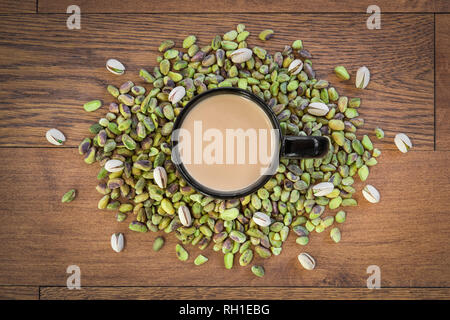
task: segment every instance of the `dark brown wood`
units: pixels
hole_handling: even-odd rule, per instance
[[[12,148],[0,148],[0,175],[2,179],[0,186],[0,244],[0,285],[65,286],[68,275],[65,271],[69,265],[78,265],[81,269],[81,286],[241,286],[248,287],[271,286],[320,287],[343,288],[347,287],[366,288],[368,265],[378,265],[381,269],[381,286],[385,288],[394,287],[450,287],[450,215],[448,204],[450,193],[448,160],[450,152],[425,152],[414,150],[406,154],[395,151],[385,151],[367,181],[379,189],[382,199],[379,204],[369,204],[358,191],[356,197],[360,206],[344,208],[348,215],[347,222],[341,226],[343,240],[338,244],[332,243],[328,231],[311,235],[311,240],[307,247],[298,246],[292,233],[285,244],[281,255],[264,261],[257,257],[253,263],[264,265],[267,275],[261,279],[253,276],[249,267],[244,268],[237,265],[230,271],[223,268],[223,254],[214,252],[211,246],[202,253],[211,260],[197,268],[192,262],[201,251],[188,245],[190,256],[188,262],[180,262],[176,257],[174,248],[177,241],[173,235],[161,233],[167,240],[164,248],[156,254],[151,248],[155,233],[137,234],[126,229],[132,217],[123,223],[117,223],[114,218],[115,213],[96,209],[100,195],[94,190],[98,165],[87,166],[79,157],[76,149]],[[303,271],[296,258],[301,251],[309,252],[318,261],[315,271]],[[126,249],[118,255],[110,247],[110,235],[115,232],[124,232],[126,239]],[[60,203],[61,196],[70,188],[77,188],[77,199],[68,204]],[[360,191],[362,183],[355,185]]]
[[[336,2],[320,0],[299,5],[298,1],[280,0],[275,7],[262,1],[235,1],[220,12],[241,12],[241,14],[217,14],[218,8],[209,1],[184,1],[183,9],[174,1],[165,1],[163,14],[152,14],[162,11],[160,3],[152,1],[133,3],[126,1],[78,1],[82,14],[82,30],[67,30],[66,25],[68,1],[39,0],[39,11],[61,14],[16,14],[36,12],[36,1],[0,1],[0,40],[0,120],[0,222],[0,299],[125,299],[222,299],[273,298],[290,299],[450,299],[450,214],[447,202],[450,197],[449,175],[450,137],[447,117],[450,80],[448,62],[450,14],[393,14],[393,12],[449,12],[449,1],[378,1],[382,14],[382,30],[366,30],[366,10],[371,1]],[[102,212],[96,209],[100,195],[94,190],[98,165],[86,166],[73,147],[88,133],[86,128],[104,114],[104,109],[91,113],[82,112],[82,103],[98,97],[106,103],[113,101],[103,88],[109,83],[119,85],[128,79],[141,83],[137,76],[138,69],[154,67],[159,43],[166,38],[175,39],[179,45],[187,34],[195,33],[203,46],[216,34],[222,34],[242,21],[252,33],[249,44],[266,46],[272,52],[300,37],[314,56],[313,63],[320,77],[330,80],[343,95],[363,97],[362,115],[367,121],[362,133],[372,132],[375,126],[382,126],[388,136],[382,141],[373,140],[383,152],[379,165],[372,170],[368,182],[380,190],[382,201],[376,205],[367,203],[358,190],[359,207],[347,208],[348,220],[342,227],[342,242],[336,245],[330,240],[328,232],[313,234],[308,247],[299,247],[291,234],[281,255],[268,260],[255,259],[255,263],[264,265],[267,274],[263,279],[255,278],[249,269],[236,266],[229,272],[223,268],[222,254],[213,252],[211,247],[202,252],[189,246],[190,258],[184,263],[175,258],[175,236],[161,233],[167,241],[161,252],[155,253],[150,249],[156,234],[136,234],[127,229],[128,222],[116,223],[113,212]],[[372,81],[365,91],[354,90],[353,82],[356,69],[364,64],[372,71]],[[65,148],[54,148],[45,141],[45,131],[52,127],[60,128],[68,139]],[[397,151],[392,140],[399,131],[409,134],[414,144],[412,151],[404,155]],[[105,70],[104,63],[110,57],[116,57],[127,65],[127,75],[118,78]],[[68,290],[66,286],[68,265],[78,265],[81,269],[81,290]],[[381,290],[367,290],[368,265],[378,265],[381,269]],[[317,261],[317,269],[309,273],[300,267],[296,257],[302,250],[310,253]],[[123,231],[126,238],[126,249],[118,255],[110,249],[110,234]],[[352,81],[339,82],[331,71],[336,64],[343,64],[352,72]],[[77,200],[69,204],[60,204],[61,195],[74,186],[78,192]],[[257,34],[266,27],[277,31],[273,39],[265,43],[257,39]],[[211,260],[200,268],[193,265],[193,260],[200,252]],[[436,76],[434,72],[433,51],[436,51]],[[432,152],[435,140],[438,152]],[[116,13],[104,15],[98,12]]]
[[[450,15],[437,15],[436,18],[436,146],[437,150],[450,150],[450,124],[448,115],[450,108],[450,58],[449,54],[450,48],[450,35],[448,31],[450,28]]]
[[[304,39],[304,46],[314,54],[313,62],[319,77],[329,79],[342,95],[360,96],[364,102],[359,112],[366,120],[366,126],[360,133],[372,132],[376,126],[380,126],[386,131],[386,139],[381,142],[382,149],[396,149],[392,142],[395,134],[400,131],[410,135],[416,150],[434,150],[433,40],[434,24],[433,15],[390,14],[384,17],[382,30],[367,30],[364,15],[351,14],[277,14],[273,15],[255,14],[228,14],[224,16],[211,14],[137,15],[101,15],[91,14],[83,16],[81,30],[67,30],[66,25],[66,15],[50,15],[6,16],[0,20],[0,55],[8,60],[0,75],[3,89],[0,93],[0,118],[8,120],[0,122],[0,146],[49,146],[44,136],[47,129],[55,127],[63,131],[68,139],[66,146],[75,146],[88,134],[87,128],[105,114],[105,108],[93,113],[85,113],[81,107],[84,102],[99,98],[108,104],[114,99],[104,90],[108,83],[119,85],[128,79],[141,83],[136,74],[141,67],[150,68],[155,65],[158,44],[164,39],[173,38],[180,45],[185,36],[191,33],[197,34],[201,46],[207,44],[215,34],[222,34],[240,22],[245,22],[252,34],[248,41],[250,45],[264,45],[273,53],[298,38]],[[371,82],[366,90],[355,89],[354,82],[356,70],[363,65],[369,66],[372,74]],[[127,73],[119,77],[108,72],[105,67],[106,60],[112,57],[118,58],[127,66]],[[353,78],[347,82],[338,81],[332,70],[338,64],[346,65]],[[276,30],[276,36],[265,44],[257,39],[257,35],[264,27]]]
[[[203,300],[229,300],[238,299],[242,300],[267,299],[294,300],[314,300],[318,299],[325,300],[367,300],[402,299],[400,300],[413,299],[444,299],[446,300],[450,298],[450,288],[382,288],[378,290],[370,290],[366,288],[304,288],[282,287],[259,287],[255,288],[243,287],[228,288],[218,287],[201,287],[90,287],[79,290],[71,290],[61,287],[44,287],[40,288],[40,297],[44,300],[74,299],[78,300],[83,299],[92,299],[117,300],[121,299],[144,300],[188,299]]]
[[[39,298],[39,287],[35,286],[34,287],[30,286],[0,286],[0,300],[38,300]]]
[[[174,0],[164,1],[164,6],[158,1],[143,1],[139,2],[128,0],[99,0],[95,1],[89,0],[82,0],[77,2],[83,12],[96,13],[163,13],[174,12],[178,13],[219,12],[283,12],[290,13],[294,12],[313,13],[336,12],[349,12],[366,13],[367,7],[374,4],[378,5],[382,12],[396,12],[400,13],[411,12],[448,12],[450,7],[448,1],[444,0],[421,0],[417,1],[403,0],[390,1],[388,0],[380,0],[375,3],[369,0],[352,0],[343,2],[334,0],[324,0],[300,2],[293,0],[280,0],[276,2],[265,0],[241,0],[216,2],[207,0],[186,0],[181,2]],[[39,13],[65,13],[67,7],[73,3],[69,0],[51,1],[53,0],[39,0]]]
[[[27,13],[36,13],[37,7],[37,0],[0,0],[0,14],[6,14]]]

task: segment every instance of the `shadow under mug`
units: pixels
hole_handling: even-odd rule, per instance
[[[258,105],[266,114],[270,120],[273,127],[278,133],[278,147],[279,156],[273,159],[278,160],[280,157],[293,159],[312,158],[318,158],[323,157],[328,153],[330,141],[327,137],[317,136],[293,136],[283,135],[279,123],[275,114],[267,104],[257,96],[243,89],[230,87],[219,88],[211,89],[196,96],[182,109],[175,122],[172,133],[172,160],[182,178],[191,186],[199,192],[205,195],[221,199],[235,199],[240,198],[255,192],[270,180],[273,175],[269,174],[261,175],[254,183],[247,187],[239,190],[227,191],[216,190],[202,184],[197,181],[191,176],[186,168],[181,161],[181,157],[176,147],[179,137],[179,130],[186,116],[199,102],[216,95],[227,95],[231,94],[240,96],[248,99]],[[272,163],[272,165],[278,167],[279,163]]]

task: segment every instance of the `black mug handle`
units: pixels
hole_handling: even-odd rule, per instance
[[[285,158],[299,159],[302,158],[317,158],[324,157],[328,153],[330,141],[327,137],[317,136],[283,136],[282,141],[281,156]]]

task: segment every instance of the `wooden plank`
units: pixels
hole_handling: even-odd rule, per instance
[[[273,53],[298,38],[303,38],[305,46],[315,55],[313,61],[319,77],[329,79],[341,93],[350,96],[361,96],[363,103],[361,114],[366,120],[366,128],[361,132],[371,132],[378,125],[385,129],[387,138],[381,143],[384,149],[396,149],[391,140],[398,131],[406,132],[411,138],[417,150],[434,150],[433,38],[434,22],[432,15],[402,15],[392,14],[384,16],[382,30],[367,30],[364,15],[344,14],[278,14],[274,15],[256,14],[230,14],[219,16],[213,14],[133,15],[132,19],[125,15],[83,15],[81,30],[67,30],[66,25],[66,15],[7,16],[0,20],[1,31],[0,38],[0,82],[3,89],[0,93],[0,118],[4,119],[0,124],[0,146],[49,146],[44,137],[48,128],[57,127],[65,133],[68,139],[66,146],[75,146],[86,136],[88,127],[104,114],[104,109],[91,113],[83,112],[81,104],[95,98],[102,98],[108,105],[113,99],[105,90],[107,83],[118,85],[128,79],[141,83],[136,74],[141,67],[149,68],[154,65],[157,52],[156,48],[163,39],[174,38],[179,45],[185,36],[195,29],[200,45],[206,45],[215,34],[222,34],[240,22],[245,22],[252,34],[248,41],[250,45],[264,45]],[[356,70],[363,65],[369,66],[372,74],[370,86],[365,90],[355,89],[353,82]],[[125,76],[118,77],[108,72],[104,67],[106,59],[115,57],[125,63],[128,69]],[[348,82],[338,81],[332,70],[338,64],[345,65],[352,74],[352,80]],[[257,35],[263,28],[273,28],[278,34],[265,44],[257,39]]]
[[[312,2],[304,2],[300,3],[294,0],[280,0],[276,2],[276,6],[273,1],[249,0],[245,0],[223,1],[219,4],[208,0],[185,0],[181,6],[179,1],[171,0],[165,1],[163,7],[158,1],[146,1],[140,2],[138,6],[134,1],[128,0],[111,0],[113,1],[102,0],[96,1],[82,0],[77,2],[83,12],[94,13],[167,13],[171,12],[182,13],[215,12],[283,12],[290,13],[294,12],[311,13],[338,12],[349,12],[366,13],[367,7],[375,3],[368,0],[352,0],[343,2],[332,0],[320,0]],[[450,11],[448,1],[444,0],[421,0],[417,1],[399,0],[395,1],[383,0],[375,2],[383,12],[395,12],[399,13],[412,12],[446,12]],[[51,0],[41,0],[39,3],[39,13],[65,13],[68,6],[73,3],[68,0],[53,1]]]
[[[37,0],[19,0],[21,1],[13,0],[0,0],[0,14],[6,14],[27,13],[36,13],[37,7]]]
[[[38,300],[39,298],[39,287],[35,286],[34,287],[30,286],[0,286],[0,300]]]
[[[290,300],[371,300],[397,299],[401,300],[412,299],[431,299],[435,300],[442,299],[446,300],[450,298],[450,288],[384,288],[377,290],[370,290],[366,288],[308,288],[264,287],[251,288],[245,287],[236,287],[232,288],[222,287],[208,287],[203,286],[199,287],[93,287],[81,288],[81,290],[71,290],[61,287],[44,287],[40,288],[40,296],[42,300],[55,300],[64,299],[68,300],[72,299],[77,300],[84,299],[121,300],[125,299],[136,300],[166,300],[170,299],[191,300],[209,300],[213,299],[222,300],[248,300],[269,299]]]
[[[436,18],[436,146],[437,150],[450,150],[450,131],[448,115],[450,108],[450,93],[448,89],[450,86],[450,58],[448,54],[450,47],[450,35],[448,31],[450,28],[450,15],[437,15]]]
[[[377,187],[383,200],[377,205],[370,204],[357,192],[358,207],[347,207],[348,220],[342,227],[342,241],[334,245],[327,232],[311,235],[311,240],[307,247],[301,247],[295,243],[295,236],[291,234],[284,246],[281,255],[264,261],[258,257],[253,262],[265,266],[266,276],[261,279],[253,276],[249,267],[244,268],[237,265],[231,270],[223,269],[223,254],[213,252],[211,246],[204,251],[188,246],[190,257],[188,262],[180,262],[176,257],[174,247],[177,242],[174,236],[161,233],[167,240],[164,248],[156,254],[151,248],[155,233],[138,234],[126,229],[132,217],[122,224],[115,221],[113,212],[104,212],[96,209],[100,195],[94,190],[98,165],[87,166],[80,158],[76,149],[0,148],[0,204],[0,285],[14,285],[66,286],[68,265],[78,265],[81,270],[81,286],[240,286],[351,287],[362,288],[366,286],[368,265],[376,265],[381,268],[381,287],[450,287],[450,213],[448,205],[450,194],[448,157],[450,152],[424,152],[413,150],[405,155],[395,151],[383,151],[379,165],[374,168],[367,182]],[[117,254],[110,247],[110,235],[115,232],[124,232],[126,239],[125,251]],[[302,270],[296,256],[303,251],[309,252],[316,260],[317,264],[315,271]],[[69,204],[60,204],[61,195],[71,188],[78,189],[77,199]],[[201,252],[210,259],[204,266],[193,266],[193,260]],[[362,189],[359,182],[357,190]]]

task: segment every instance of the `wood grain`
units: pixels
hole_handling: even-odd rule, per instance
[[[166,300],[170,299],[191,300],[245,300],[272,299],[287,300],[369,300],[397,299],[401,300],[412,299],[450,299],[450,288],[382,288],[378,290],[370,290],[366,288],[304,288],[282,287],[260,287],[256,288],[242,287],[198,287],[89,287],[78,290],[69,290],[63,287],[40,287],[40,299],[45,300],[58,300],[62,299],[71,300],[90,299],[113,300],[125,299],[138,300]]]
[[[0,14],[6,14],[27,13],[36,13],[37,5],[36,7],[37,1],[38,0],[19,0],[21,1],[13,0],[0,0]]]
[[[30,286],[0,286],[0,300],[38,300],[39,298],[39,287],[37,286],[32,287]]]
[[[163,13],[174,12],[178,13],[219,12],[259,12],[312,13],[337,12],[351,12],[366,13],[367,7],[375,3],[370,0],[348,0],[344,2],[333,0],[319,0],[312,2],[300,2],[293,0],[280,0],[276,2],[265,0],[229,0],[218,2],[206,0],[186,0],[181,3],[175,0],[164,1],[163,5],[157,1],[141,1],[136,5],[136,1],[128,0],[99,0],[95,1],[89,0],[82,0],[77,2],[83,12],[94,13]],[[417,1],[403,0],[390,1],[388,0],[378,0],[376,3],[380,8],[382,12],[395,12],[399,13],[412,12],[448,12],[450,7],[448,1],[444,0],[415,0]],[[57,1],[49,0],[39,0],[39,13],[65,13],[67,6],[74,4],[69,0],[61,0]]]
[[[449,89],[450,85],[450,59],[449,55],[450,47],[450,35],[448,31],[450,28],[450,15],[437,15],[436,18],[436,146],[437,150],[450,150],[450,133],[449,118],[448,118],[450,107],[450,93]]]
[[[0,0],[0,85],[0,174],[2,181],[0,190],[0,299],[156,299],[272,299],[275,291],[280,299],[450,299],[450,235],[449,182],[450,131],[446,117],[449,105],[449,39],[450,14],[423,14],[450,12],[450,2],[445,0],[425,1],[377,1],[383,13],[381,30],[368,30],[365,26],[369,1],[326,1],[304,2],[281,0],[276,3],[236,0],[219,8],[216,3],[204,0],[178,2],[169,0],[163,4],[153,1],[132,2],[128,0],[77,1],[83,13],[81,30],[67,30],[65,9],[73,2],[39,0],[39,14],[18,14],[36,12],[35,0],[14,1]],[[236,266],[230,271],[223,269],[223,254],[213,252],[211,247],[202,252],[189,246],[190,260],[184,264],[175,257],[175,236],[163,234],[167,241],[160,253],[154,253],[150,248],[156,233],[136,234],[127,229],[128,222],[116,223],[113,212],[101,212],[95,208],[100,195],[94,190],[98,165],[85,165],[73,147],[87,134],[87,128],[105,112],[84,113],[81,104],[97,97],[108,103],[112,100],[104,89],[108,83],[119,85],[128,79],[141,83],[136,75],[140,67],[150,68],[155,64],[156,48],[164,38],[173,38],[179,44],[187,34],[195,33],[203,46],[216,34],[222,34],[243,21],[251,32],[250,45],[263,45],[273,52],[300,37],[314,56],[314,65],[320,77],[330,80],[343,95],[363,97],[361,112],[367,124],[361,133],[371,132],[375,126],[382,126],[387,136],[385,140],[376,142],[383,152],[379,165],[372,170],[368,183],[375,185],[381,192],[383,202],[370,206],[358,192],[359,207],[347,208],[348,220],[342,227],[342,242],[333,244],[327,232],[312,235],[310,244],[304,248],[297,245],[292,234],[284,246],[281,256],[264,261],[258,258],[255,263],[265,265],[266,277],[257,280],[248,269]],[[331,72],[335,64],[344,64],[353,74],[360,65],[367,65],[372,73],[372,80],[366,91],[355,90],[352,82],[339,82]],[[63,148],[50,148],[44,137],[47,128],[59,127],[69,140]],[[405,156],[394,149],[392,138],[399,131],[408,133],[415,148]],[[68,265],[80,265],[82,290],[69,290],[65,288]],[[366,290],[367,269],[369,265],[380,265],[382,290]],[[118,78],[105,70],[104,63],[109,57],[116,57],[127,65],[127,74]],[[126,237],[126,250],[118,255],[110,249],[109,239],[112,232],[123,232]],[[295,257],[302,251],[307,251],[316,258],[317,268],[312,272],[304,271]],[[77,200],[69,204],[60,204],[61,195],[73,186],[78,190]],[[270,42],[262,43],[256,36],[264,28],[273,28],[277,34]],[[200,253],[208,256],[210,262],[198,268],[191,262]],[[433,70],[436,49],[436,76]],[[438,152],[432,152],[435,139]]]
[[[192,32],[197,34],[201,45],[207,44],[214,34],[222,34],[240,22],[244,22],[253,35],[248,42],[252,45],[265,45],[273,53],[298,38],[303,38],[305,46],[314,54],[314,65],[320,77],[330,80],[342,94],[350,96],[361,96],[363,103],[361,114],[366,120],[366,126],[361,132],[372,132],[377,125],[385,130],[387,138],[382,143],[383,149],[395,149],[391,139],[400,130],[411,136],[416,150],[434,150],[433,40],[434,24],[433,15],[385,15],[382,30],[367,30],[364,15],[344,14],[277,14],[268,16],[263,14],[229,14],[225,16],[192,14],[154,15],[133,15],[131,20],[127,15],[92,15],[83,16],[81,30],[67,30],[65,20],[67,15],[30,15],[21,17],[5,16],[0,21],[0,69],[0,82],[3,89],[0,93],[0,118],[8,120],[0,122],[0,146],[49,146],[44,136],[47,129],[55,127],[63,131],[68,139],[66,146],[75,146],[86,136],[88,127],[104,114],[104,109],[91,113],[83,112],[82,103],[100,97],[107,105],[113,98],[104,90],[108,83],[119,85],[128,79],[141,83],[136,74],[141,67],[149,68],[154,65],[159,43],[166,38],[174,38],[179,45],[186,35]],[[356,70],[363,65],[369,66],[372,74],[370,86],[365,90],[355,89],[353,83]],[[116,57],[128,66],[126,76],[118,77],[108,72],[104,66],[106,59]],[[345,65],[352,74],[353,80],[346,82],[338,81],[332,70],[338,64]],[[274,38],[264,44],[255,36],[264,28],[273,28],[277,33]]]
[[[450,152],[424,152],[413,150],[405,155],[395,151],[384,151],[379,165],[374,168],[367,182],[377,187],[383,199],[378,205],[369,204],[358,191],[356,198],[360,203],[358,207],[346,208],[348,219],[342,227],[342,240],[338,245],[332,242],[327,232],[312,235],[308,247],[301,247],[295,243],[295,238],[292,234],[285,244],[281,255],[265,261],[257,257],[254,263],[264,265],[267,275],[262,279],[252,276],[250,269],[237,266],[231,270],[224,270],[222,254],[213,252],[211,246],[202,253],[210,259],[208,263],[199,267],[193,266],[193,260],[201,251],[189,245],[190,259],[187,263],[180,262],[175,255],[175,236],[163,234],[167,241],[165,247],[157,254],[150,249],[155,233],[139,234],[127,230],[131,217],[125,223],[116,223],[113,212],[98,211],[96,207],[100,195],[94,190],[98,165],[87,166],[80,158],[76,149],[12,148],[0,148],[0,155],[0,204],[0,285],[65,286],[67,277],[66,270],[69,265],[78,265],[81,269],[81,286],[263,286],[327,287],[338,288],[347,287],[366,288],[368,265],[378,265],[381,269],[381,287],[450,287],[450,214],[448,204],[450,196],[450,169],[447,164]],[[313,272],[302,270],[296,256],[305,250],[315,257],[318,265]],[[110,247],[110,235],[115,232],[124,232],[126,239],[126,249],[118,255]],[[76,200],[68,204],[60,204],[61,196],[71,187],[79,190]]]

